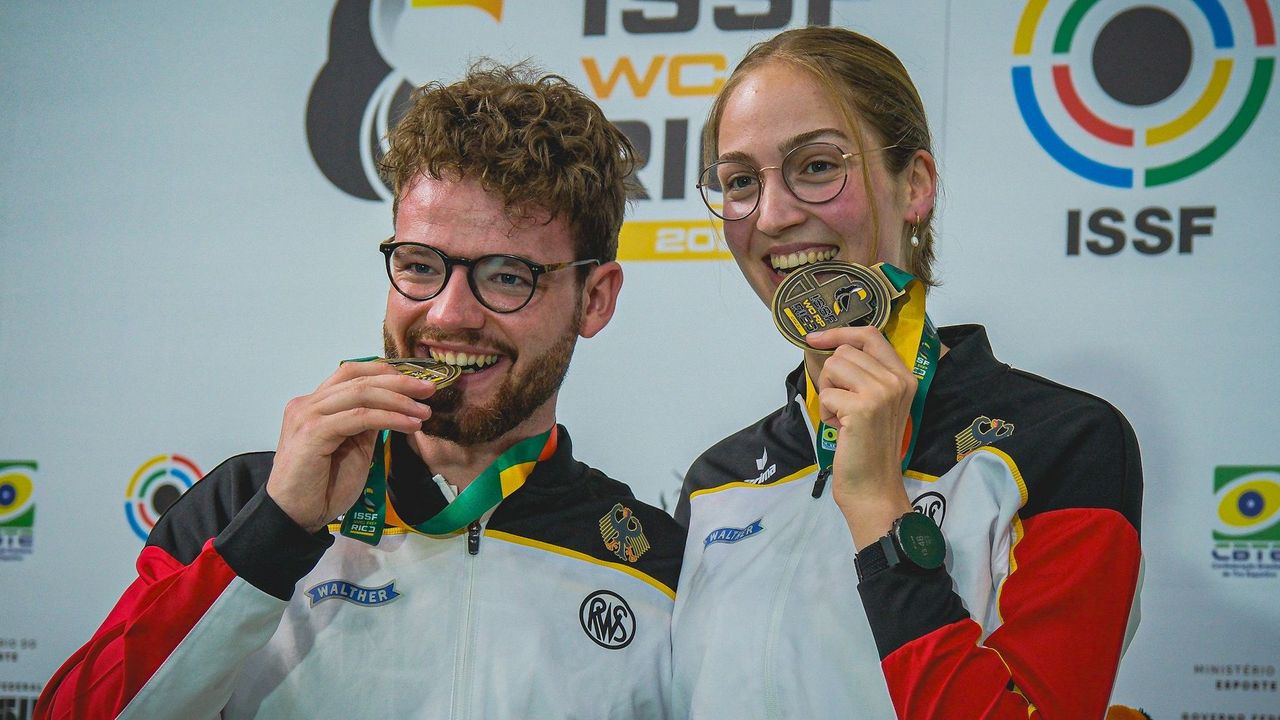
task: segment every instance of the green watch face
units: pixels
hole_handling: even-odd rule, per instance
[[[945,556],[945,540],[940,530],[931,518],[917,512],[912,512],[899,519],[896,525],[896,535],[897,543],[901,551],[910,562],[923,569],[930,570],[940,567],[943,563]]]

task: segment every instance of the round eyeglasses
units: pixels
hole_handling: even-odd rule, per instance
[[[848,176],[848,160],[861,154],[894,148],[896,144],[867,150],[861,153],[847,153],[834,143],[816,142],[795,147],[785,155],[781,165],[756,168],[744,162],[732,160],[719,161],[708,166],[702,171],[697,184],[703,201],[714,215],[726,221],[740,220],[750,215],[758,206],[763,186],[763,171],[771,169],[779,169],[785,186],[799,199],[810,204],[825,203],[837,197],[844,189]]]
[[[474,296],[485,307],[497,313],[512,313],[522,308],[532,299],[539,276],[567,268],[599,263],[598,258],[551,264],[539,264],[518,256],[503,254],[491,254],[472,259],[451,257],[437,248],[420,243],[387,241],[379,245],[380,252],[385,256],[387,273],[393,287],[403,296],[415,301],[425,301],[437,296],[445,287],[455,266],[466,266],[468,284]]]

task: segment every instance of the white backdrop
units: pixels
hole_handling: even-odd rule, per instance
[[[670,506],[688,463],[706,446],[782,403],[781,377],[799,360],[710,235],[695,189],[699,134],[711,93],[750,43],[813,19],[864,30],[899,53],[921,89],[934,127],[943,182],[939,270],[945,285],[929,297],[937,323],[984,322],[1000,359],[1105,397],[1124,411],[1139,434],[1145,468],[1143,622],[1122,667],[1114,698],[1163,718],[1280,717],[1280,522],[1280,453],[1276,448],[1280,328],[1273,286],[1280,259],[1280,99],[1275,97],[1275,0],[1020,1],[832,0],[454,0],[267,3],[4,3],[0,5],[0,664],[0,717],[19,717],[56,666],[88,638],[131,578],[147,514],[228,455],[273,447],[284,403],[316,386],[342,358],[378,353],[386,282],[375,244],[391,232],[390,203],[367,175],[369,149],[401,84],[456,77],[475,56],[535,60],[581,86],[651,151],[621,248],[627,278],[617,316],[601,337],[580,343],[559,410],[583,458],[631,484],[642,499]],[[1096,138],[1054,85],[1054,66],[1065,67],[1082,106],[1112,125],[1138,131],[1128,146]],[[1068,153],[1136,173],[1124,188],[1093,180]],[[1157,186],[1143,172],[1190,156],[1204,167]],[[1144,131],[1173,122],[1179,137],[1154,145]],[[1035,100],[1017,98],[1013,86],[1019,71],[1029,74]],[[1133,93],[1161,93],[1154,77],[1186,76],[1153,102]],[[1155,67],[1116,58],[1117,37]],[[1058,141],[1036,139],[1033,105]],[[1078,217],[1079,252],[1070,254],[1071,217]]]

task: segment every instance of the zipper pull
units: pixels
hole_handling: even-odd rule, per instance
[[[818,474],[811,494],[814,499],[819,498],[822,496],[826,483],[832,472],[831,467],[828,467],[821,470]]]
[[[478,555],[481,533],[481,527],[478,520],[473,522],[468,526],[467,539],[468,554],[472,555]]]

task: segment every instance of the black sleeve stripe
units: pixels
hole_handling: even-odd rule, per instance
[[[311,535],[294,523],[266,494],[265,488],[275,454],[264,452],[239,455],[226,460],[196,483],[165,512],[148,538],[147,544],[162,548],[185,566],[194,562],[208,540],[215,539],[215,548],[238,575],[263,591],[285,600],[291,597],[295,583],[314,567],[334,539],[326,532]]]
[[[214,547],[238,575],[256,587],[282,600],[290,600],[298,581],[313,569],[334,540],[326,530],[312,535],[296,524],[269,496],[264,485],[215,540]]]
[[[943,569],[924,571],[899,565],[878,573],[859,584],[858,589],[869,624],[873,629],[878,652],[881,660],[904,645],[948,625],[970,617],[961,599],[953,590],[951,576]]]
[[[235,456],[224,461],[208,473],[183,494],[161,517],[148,537],[147,544],[160,547],[184,565],[192,563],[202,550],[205,543],[224,530],[265,484],[271,470],[274,453],[260,452]]]

